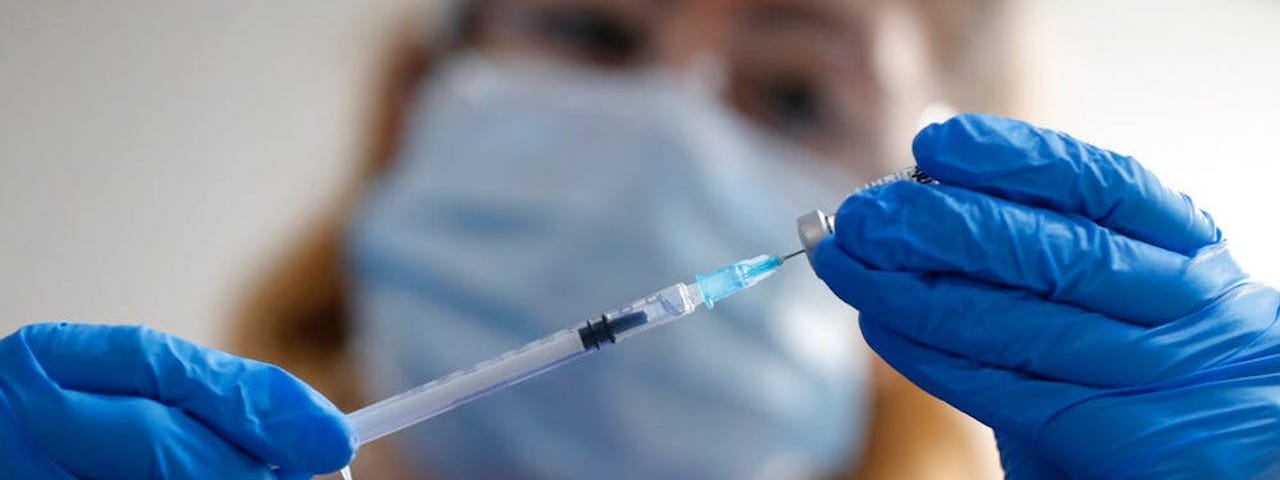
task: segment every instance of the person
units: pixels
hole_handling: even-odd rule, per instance
[[[906,164],[919,112],[940,99],[961,108],[1012,111],[1017,73],[1006,35],[1014,16],[1003,2],[862,1],[632,2],[604,0],[508,0],[457,4],[446,34],[410,51],[388,89],[387,123],[349,200],[266,277],[240,314],[232,350],[294,371],[348,411],[440,377],[691,275],[754,254],[795,247],[794,217],[814,207],[836,205],[851,186]],[[468,405],[360,450],[355,473],[380,478],[797,478],[853,476],[864,478],[991,477],[998,467],[989,435],[949,407],[934,401],[868,354],[850,328],[850,313],[809,274],[791,271],[692,319]]]
[[[962,115],[917,134],[912,145],[914,161],[939,183],[934,185],[890,184],[848,197],[836,216],[836,231],[813,252],[814,270],[836,296],[860,310],[859,326],[867,343],[910,380],[993,428],[1009,478],[1269,478],[1280,472],[1274,451],[1277,413],[1278,291],[1250,280],[1228,255],[1221,232],[1189,199],[1161,184],[1134,160],[1053,132],[996,116]],[[430,349],[496,344],[509,328],[543,332],[520,286],[558,294],[612,288],[610,278],[555,276],[557,267],[577,272],[576,257],[646,270],[604,254],[639,243],[627,229],[567,244],[572,254],[544,263],[539,275],[520,275],[503,285],[501,275],[532,259],[496,250],[493,245],[543,252],[567,238],[546,237],[546,226],[572,228],[574,218],[589,216],[593,224],[632,210],[574,210],[569,219],[546,207],[545,199],[579,192],[544,176],[566,176],[553,159],[535,157],[538,169],[499,161],[514,150],[526,154],[549,140],[502,129],[505,121],[547,133],[566,120],[549,113],[615,105],[615,98],[640,92],[626,104],[573,125],[604,125],[600,135],[618,130],[610,111],[649,128],[631,132],[661,173],[684,172],[658,154],[683,152],[677,159],[710,161],[693,153],[709,147],[671,132],[722,132],[716,140],[741,140],[743,130],[723,127],[697,95],[674,87],[686,83],[660,77],[629,85],[625,93],[598,84],[575,84],[586,100],[563,110],[458,108],[445,86],[497,94],[507,103],[553,97],[504,83],[508,78],[553,86],[583,72],[537,72],[471,56],[441,72],[422,102],[449,120],[420,120],[424,135],[379,179],[351,226],[351,298],[366,340],[362,359],[394,383],[398,364],[452,369]],[[355,448],[349,425],[323,396],[277,367],[237,358],[139,327],[33,324],[0,341],[0,463],[16,478],[289,478],[327,471],[349,462]],[[720,443],[740,442],[762,462],[792,452],[813,452],[805,443],[831,439],[803,435],[779,438],[741,438],[742,432],[787,431],[786,409],[807,403],[777,398],[798,391],[777,373],[779,361],[745,339],[695,359],[723,366],[736,377],[684,376],[685,381],[722,382],[706,385],[666,386],[667,376],[674,370],[642,349],[631,354],[652,365],[664,378],[646,378],[650,365],[608,365],[602,361],[567,372],[589,382],[560,393],[526,387],[505,392],[509,403],[476,404],[439,419],[454,418],[455,424],[425,429],[407,445],[429,472],[469,467],[484,474],[509,473],[546,474],[513,448],[538,439],[553,446],[601,438],[570,427],[607,428],[635,440],[650,464],[626,457],[626,448],[568,452],[569,467],[593,473],[595,455],[649,471],[670,468],[718,479]],[[262,296],[313,329],[276,339],[281,342],[337,342],[314,318],[332,319],[339,283]],[[611,137],[553,137],[555,147],[579,146],[586,155],[565,160],[582,181],[582,194],[601,195],[591,182],[612,186],[605,198],[645,192],[626,182],[605,182],[584,158],[608,164],[613,157],[597,155],[619,140]],[[502,465],[450,465],[446,456],[482,444],[462,428],[504,434],[502,422],[520,430],[490,440]],[[692,440],[672,443],[682,449],[698,442],[713,444],[690,452],[654,450],[643,429],[687,421]],[[495,255],[505,269],[437,279],[458,269],[419,246],[442,246],[444,253],[484,266],[478,253]],[[688,332],[653,339],[650,346],[675,362],[698,350],[679,342]],[[448,142],[465,136],[458,130],[429,130],[483,119],[488,142],[475,146]],[[737,302],[747,308],[702,323],[752,321],[753,310],[798,310],[793,304]],[[628,410],[676,399],[681,407],[710,419],[689,418],[679,408],[651,411],[628,425]],[[467,162],[464,174],[449,170],[449,162],[429,163],[438,180],[417,173],[423,161],[412,152]],[[466,173],[497,175],[506,181],[471,197]],[[575,402],[586,420],[536,413],[562,411],[551,402]],[[432,449],[434,436],[459,434],[463,450]],[[502,295],[478,295],[462,281],[502,286]],[[749,216],[767,208],[735,196],[738,216]],[[291,350],[328,360],[341,351],[307,348]],[[782,288],[768,294],[781,296],[811,291],[810,285]],[[796,470],[751,470],[756,476],[796,476]],[[449,310],[466,308],[495,313],[483,320]],[[610,383],[601,371],[626,372],[628,382]],[[753,390],[739,382],[777,382],[772,389]],[[463,325],[416,323],[428,319],[467,320]],[[645,111],[649,105],[681,114],[669,117]],[[820,388],[801,385],[800,393],[823,396]],[[522,208],[541,214],[530,217],[509,216]],[[741,168],[756,168],[748,149]],[[655,223],[652,217],[628,217],[623,221]],[[693,129],[687,118],[712,118]],[[332,249],[314,250],[336,264]],[[875,436],[865,462],[875,462]],[[700,214],[701,204],[677,204]],[[378,323],[406,322],[408,329]]]
[[[812,0],[645,2],[602,0],[494,0],[454,3],[448,34],[404,54],[388,80],[365,171],[346,203],[267,277],[238,320],[233,351],[280,365],[313,385],[346,411],[480,360],[664,284],[741,257],[795,245],[790,222],[806,209],[837,203],[849,187],[910,161],[905,152],[919,111],[937,99],[968,109],[1011,112],[1014,87],[1006,2],[900,0],[877,2]],[[986,439],[955,411],[930,399],[860,348],[847,308],[827,295],[815,278],[792,271],[691,321],[496,395],[361,450],[357,475],[400,478],[803,478],[854,475],[864,478],[988,477]],[[113,335],[125,337],[116,360],[134,368],[103,361],[100,372],[141,371],[111,389],[91,389],[42,366],[50,357],[97,359],[54,350],[22,361],[31,375],[5,378],[11,390],[47,392],[12,410],[13,441],[33,468],[181,477],[221,458],[182,455],[201,440],[242,456],[226,461],[265,477],[280,472],[318,473],[350,459],[351,439],[335,408],[295,379],[263,364],[241,361],[152,332],[71,325],[31,327],[5,341],[19,354],[47,338],[76,338],[53,344],[76,348]],[[131,456],[59,441],[76,431],[109,443],[114,428],[91,429],[62,422],[30,424],[29,417],[72,418],[40,407],[49,402],[74,404],[84,394],[133,398],[119,423],[167,412],[178,420],[152,423],[136,436],[141,453]],[[148,381],[179,374],[178,387]]]

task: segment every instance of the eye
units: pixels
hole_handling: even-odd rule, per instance
[[[551,47],[565,54],[598,64],[616,66],[634,62],[643,51],[644,41],[640,28],[622,15],[612,13],[600,8],[566,6],[557,8],[548,8],[536,13],[533,24],[537,34]]]
[[[745,114],[766,127],[801,140],[810,140],[815,137],[829,134],[835,130],[838,122],[829,96],[817,82],[802,75],[786,74],[777,74],[750,78],[736,78],[730,92],[732,100]]]
[[[765,83],[762,91],[768,112],[782,129],[793,131],[811,130],[821,127],[825,116],[821,95],[817,88],[804,79],[792,78],[784,78]]]

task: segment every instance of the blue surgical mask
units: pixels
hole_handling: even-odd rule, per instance
[[[581,321],[654,290],[743,258],[797,248],[793,218],[813,208],[834,206],[857,181],[760,132],[723,107],[707,83],[660,72],[620,75],[469,55],[451,60],[423,87],[412,118],[411,137],[396,164],[370,191],[349,232],[349,257],[359,329],[359,353],[373,398],[395,394]],[[834,472],[856,460],[868,406],[866,358],[849,309],[834,298],[802,261],[788,266],[766,283],[685,320],[495,394],[400,433],[395,440],[407,457],[432,478],[505,479],[724,479],[809,478]]]

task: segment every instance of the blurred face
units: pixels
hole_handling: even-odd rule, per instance
[[[417,104],[415,130],[394,178],[371,191],[351,233],[355,311],[362,320],[373,378],[389,380],[379,393],[388,394],[456,369],[458,359],[508,349],[581,315],[582,304],[564,298],[625,299],[709,267],[708,263],[795,246],[794,218],[817,206],[833,206],[858,179],[869,179],[893,169],[896,132],[909,130],[923,102],[908,100],[928,71],[910,59],[924,58],[901,0],[472,0],[461,25],[461,51]],[[681,326],[693,343],[630,345],[626,353],[600,357],[571,376],[549,376],[478,406],[433,420],[434,429],[408,433],[404,442],[442,471],[492,472],[489,477],[758,478],[775,471],[826,471],[838,468],[837,454],[853,451],[863,405],[856,389],[865,386],[856,337],[848,335],[847,307],[829,295],[814,276],[792,275],[770,281],[776,295],[745,296],[701,314],[702,321]],[[684,74],[719,88],[680,90],[687,85],[653,72]],[[855,175],[828,168],[795,168],[810,157],[842,166]],[[523,411],[552,421],[508,421]],[[450,278],[447,288],[431,279]]]
[[[492,55],[543,58],[613,71],[659,68],[682,70],[692,68],[703,59],[713,59],[722,69],[722,100],[764,129],[867,177],[883,174],[897,163],[881,154],[886,139],[903,136],[893,119],[912,117],[915,112],[894,114],[895,110],[918,108],[881,86],[888,80],[897,81],[891,62],[877,61],[876,48],[891,50],[902,58],[923,58],[918,42],[904,40],[902,21],[894,25],[895,38],[881,38],[880,33],[897,4],[891,1],[837,0],[490,0],[478,2],[464,33],[467,46]],[[911,68],[918,77],[928,72]],[[917,78],[904,82],[908,85],[922,81]]]

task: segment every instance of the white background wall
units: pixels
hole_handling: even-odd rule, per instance
[[[375,62],[371,55],[407,0],[228,2],[121,0],[113,2],[49,2],[0,0],[0,307],[0,335],[28,322],[57,319],[144,323],[209,343],[219,343],[231,302],[247,278],[332,197],[353,164],[360,116],[366,108]],[[1039,34],[1027,40],[1040,65],[1034,89],[1043,104],[1041,121],[1144,159],[1172,184],[1192,194],[1213,213],[1234,240],[1236,252],[1263,278],[1280,285],[1280,232],[1274,209],[1280,206],[1268,175],[1280,149],[1275,113],[1280,103],[1280,3],[1263,0],[1136,0],[1118,1],[1042,0],[1035,10]]]
[[[1280,195],[1275,179],[1280,152],[1280,46],[1280,3],[1272,0],[1137,0],[1105,1],[1055,0],[1042,3],[1037,20],[1045,32],[1034,45],[1036,53],[1049,60],[1038,75],[1046,108],[1045,123],[1101,145],[1138,157],[1170,184],[1191,195],[1199,205],[1213,215],[1230,240],[1234,254],[1259,278],[1280,287]]]
[[[355,163],[362,119],[377,66],[374,54],[404,0],[368,0],[235,2],[144,0],[93,2],[0,0],[0,245],[0,333],[32,321],[66,319],[147,324],[209,343],[220,342],[231,304],[246,280],[328,203]]]

